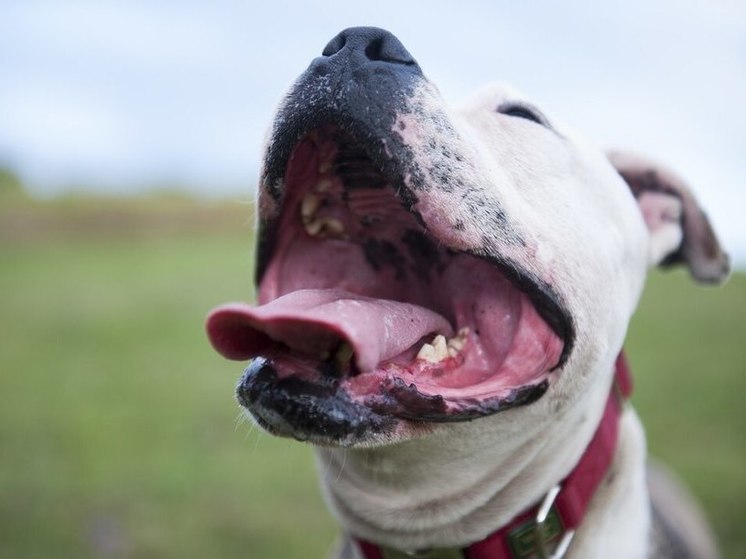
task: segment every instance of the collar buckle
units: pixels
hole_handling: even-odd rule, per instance
[[[562,534],[563,527],[560,527],[559,535],[553,526],[554,522],[549,521],[551,515],[556,516],[556,524],[561,524],[557,510],[555,506],[555,501],[561,490],[561,485],[557,484],[548,492],[541,504],[534,521],[534,536],[537,549],[540,559],[562,559],[565,555],[575,535],[575,530],[567,530]],[[555,547],[553,551],[550,551],[549,544],[556,539],[560,536],[562,537]]]
[[[517,527],[508,534],[507,538],[513,557],[524,559],[534,558],[541,559],[563,559],[575,535],[575,530],[566,530],[561,517],[555,505],[556,500],[561,490],[561,485],[557,484],[545,496],[541,503],[535,516]]]

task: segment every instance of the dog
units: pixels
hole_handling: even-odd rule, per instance
[[[257,307],[235,302],[216,308],[207,318],[207,333],[215,349],[228,359],[251,360],[236,390],[239,402],[266,432],[315,444],[323,494],[344,533],[336,558],[452,557],[678,558],[716,557],[715,545],[690,498],[659,468],[646,468],[644,432],[626,397],[630,387],[621,348],[650,267],[684,265],[699,283],[720,283],[728,277],[729,261],[707,219],[684,182],[671,171],[643,157],[625,152],[603,153],[548,116],[511,87],[492,83],[461,107],[449,107],[400,40],[378,28],[350,28],[337,35],[294,84],[280,106],[269,135],[258,197]]]

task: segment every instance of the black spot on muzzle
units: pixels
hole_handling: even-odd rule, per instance
[[[331,377],[311,383],[296,377],[279,378],[271,362],[263,358],[256,358],[247,368],[236,389],[236,395],[240,404],[249,410],[262,427],[277,434],[298,438],[301,433],[305,439],[313,439],[317,442],[329,441],[338,444],[364,439],[393,427],[395,419],[380,416],[369,408],[353,402],[339,386],[337,379]]]

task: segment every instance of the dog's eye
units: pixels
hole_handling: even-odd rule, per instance
[[[497,108],[497,112],[505,115],[528,120],[543,126],[548,126],[548,123],[545,117],[535,108],[521,104],[513,103],[504,103]]]

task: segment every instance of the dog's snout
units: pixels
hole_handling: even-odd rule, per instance
[[[328,43],[321,54],[325,57],[344,56],[350,59],[351,63],[360,65],[370,61],[404,65],[415,65],[416,61],[397,38],[388,31],[373,27],[356,27],[343,30]]]

